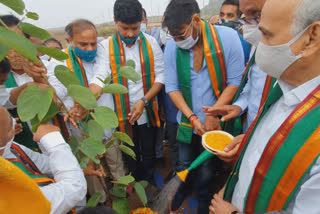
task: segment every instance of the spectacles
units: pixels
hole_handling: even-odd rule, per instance
[[[189,29],[189,28],[193,26],[193,25],[192,21],[191,23],[187,28],[183,34],[176,36],[171,35],[169,31],[167,29],[167,36],[169,36],[173,38],[175,40],[185,40],[186,38],[186,36],[185,36]],[[193,32],[193,27],[191,30],[191,36]]]
[[[253,18],[251,18],[245,19],[247,18],[241,19],[246,23],[251,25],[255,25],[259,24],[259,19],[261,18],[261,14]]]

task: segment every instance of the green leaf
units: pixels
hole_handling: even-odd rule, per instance
[[[124,77],[136,83],[137,81],[141,80],[141,76],[135,71],[135,69],[130,66],[124,66],[120,68],[119,72],[120,76]]]
[[[117,94],[124,94],[128,93],[128,89],[124,86],[120,84],[109,84],[111,85],[107,85],[103,90],[104,93]]]
[[[98,192],[96,193],[92,196],[91,197],[88,201],[86,205],[86,207],[96,207],[98,203],[99,203],[103,196],[101,193]]]
[[[67,87],[68,91],[68,95],[76,101],[86,109],[88,110],[96,108],[97,106],[98,105],[95,97],[88,88],[83,87],[78,85],[70,85]]]
[[[105,84],[109,84],[112,80],[112,75],[109,75],[105,80],[101,80],[103,79],[98,78],[101,82]]]
[[[51,88],[46,90],[47,91],[43,91],[37,86],[29,86],[21,93],[18,99],[17,105],[18,109],[18,114],[21,120],[25,122],[30,120],[37,116],[39,121],[41,121],[45,117],[48,112],[51,105],[53,96],[53,92]]]
[[[70,69],[63,65],[60,65],[56,66],[54,71],[55,75],[60,82],[67,88],[70,85],[77,85],[81,86],[81,82],[80,81],[76,76]]]
[[[148,181],[142,180],[143,181],[139,181],[139,183],[144,187],[142,188],[146,188],[148,185],[149,184]]]
[[[129,214],[130,210],[130,205],[128,199],[116,199],[118,200],[113,200],[112,202],[112,206],[113,210],[114,210],[119,214]]]
[[[90,137],[92,137],[96,139],[97,140],[102,141],[104,137],[104,131],[102,127],[94,120],[90,120],[88,123],[88,130]]]
[[[110,194],[117,197],[122,198],[126,198],[126,192],[124,187],[122,186],[113,185],[115,186],[111,189]]]
[[[128,185],[133,182],[135,181],[134,177],[133,177],[130,175],[126,176],[124,176],[119,178],[117,181],[113,182],[114,183],[127,186]]]
[[[38,45],[37,48],[38,51],[49,56],[61,61],[68,59],[70,57],[67,54],[60,50],[56,48],[52,48],[44,46]]]
[[[118,127],[119,124],[117,116],[115,112],[111,109],[107,107],[101,106],[97,108],[96,108],[94,113],[91,113],[91,115],[99,125],[106,129],[110,130],[110,128],[114,128]]]
[[[45,30],[29,23],[22,22],[20,23],[19,24],[19,28],[25,33],[34,37],[38,38],[42,40],[46,40],[52,37],[51,36],[46,30]]]
[[[34,117],[34,118],[30,120],[30,122],[32,127],[32,131],[34,134],[37,130],[40,124],[41,124],[38,118],[39,117]]]
[[[137,181],[134,185],[134,189],[135,189],[140,199],[144,206],[147,204],[147,198],[144,187],[138,182]]]
[[[78,150],[78,143],[77,139],[73,136],[71,136],[68,143],[71,148],[73,154],[75,154]]]
[[[100,162],[96,157],[105,153],[106,151],[105,147],[103,143],[95,139],[95,138],[90,137],[86,139],[82,142],[81,148],[80,146],[80,151],[86,155],[93,161],[97,164],[101,163]]]
[[[7,55],[10,49],[7,45],[0,43],[0,61],[2,61]]]
[[[32,131],[34,134],[37,130],[40,124],[45,124],[60,112],[60,111],[57,105],[53,102],[52,102],[48,111],[44,118],[40,121],[39,121],[38,117],[33,118],[30,122],[31,122],[32,130]]]
[[[113,135],[115,137],[121,141],[131,146],[134,146],[134,144],[132,140],[126,133],[118,132],[114,132]]]
[[[133,158],[135,161],[136,159],[136,155],[132,149],[124,145],[120,145],[119,147],[121,151]]]
[[[124,65],[132,67],[134,70],[136,67],[134,60],[130,60],[126,61],[126,64]]]
[[[107,143],[105,146],[106,150],[112,146],[115,142],[115,140],[111,140],[108,142]]]
[[[21,35],[13,31],[7,29],[3,27],[0,27],[0,43],[7,45],[10,49],[14,49],[15,50],[23,56],[30,60],[31,61],[36,62],[40,62],[38,58],[37,57],[37,51],[34,45],[28,39]]]
[[[5,5],[11,9],[13,10],[20,15],[23,15],[25,7],[25,5],[23,1],[21,0],[0,0],[0,4],[1,3]]]
[[[80,165],[81,169],[83,169],[87,168],[88,162],[89,162],[88,157],[86,157],[85,155],[81,157],[79,165]]]
[[[27,12],[26,17],[34,20],[39,20],[39,15],[37,13],[33,12]]]

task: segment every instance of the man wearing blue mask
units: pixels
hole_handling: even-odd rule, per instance
[[[89,87],[89,84],[93,81],[96,74],[95,66],[97,65],[96,59],[97,51],[100,47],[100,45],[95,25],[91,21],[80,19],[72,22],[65,27],[65,31],[67,38],[67,40],[70,45],[64,52],[70,57],[63,64],[69,68],[76,76],[84,87]],[[115,142],[110,148],[108,148],[104,156],[110,170],[110,173],[113,179],[116,180],[125,175],[124,165],[122,159],[122,155],[119,147],[119,143]],[[76,109],[75,103],[71,98],[67,96],[67,91],[65,87],[54,75],[54,69],[56,65],[61,63],[54,59],[48,71],[49,80],[60,98],[62,98],[71,110]],[[106,196],[97,176],[105,176],[104,171],[98,170],[89,172],[85,170],[86,177],[88,184],[88,191],[91,196],[98,191],[104,196],[101,200],[101,202],[105,202]],[[98,106],[104,106],[114,110],[114,102],[111,94],[103,94],[98,100]],[[104,140],[107,141],[112,135],[109,131],[104,130],[105,135]],[[71,126],[70,129],[72,132],[80,135],[79,130]]]
[[[112,74],[114,83],[122,84],[128,88],[129,92],[128,94],[114,96],[116,109],[119,119],[120,127],[120,131],[125,132],[132,138],[135,145],[134,150],[137,157],[137,162],[129,157],[127,162],[129,169],[133,174],[137,180],[144,180],[153,181],[154,162],[155,156],[154,148],[156,127],[160,126],[157,101],[155,97],[160,91],[163,86],[164,80],[164,75],[163,54],[155,39],[151,36],[140,31],[142,16],[142,7],[138,0],[117,0],[114,5],[114,20],[116,28],[116,32],[106,40],[101,43],[102,48],[98,52],[97,59],[96,76],[90,87],[93,94],[102,94],[102,90],[105,85],[98,79],[105,79]],[[135,69],[142,79],[136,82],[119,77],[119,65],[124,65],[129,60],[135,61]]]
[[[191,163],[203,150],[201,143],[201,137],[206,131],[221,130],[219,118],[214,116],[208,116],[204,113],[202,108],[206,106],[214,106],[230,104],[237,90],[241,80],[241,76],[244,69],[244,59],[242,47],[237,32],[229,28],[221,26],[213,26],[200,18],[200,10],[196,0],[174,0],[169,3],[164,16],[163,27],[167,27],[169,32],[174,38],[166,44],[165,57],[166,91],[176,106],[180,110],[177,117],[179,124],[177,138],[179,146],[179,165],[185,169],[188,168]],[[196,174],[188,176],[186,183],[180,186],[171,204],[171,212],[177,211],[188,193],[188,191],[192,191],[191,181],[193,176],[196,176],[196,196],[199,203],[198,209],[198,213],[205,214],[209,213],[208,208],[210,198],[209,185],[213,182],[212,178],[214,173],[215,159],[210,159],[197,169]]]
[[[213,214],[230,213],[291,213],[295,214],[310,213],[319,213],[320,183],[320,69],[320,18],[319,14],[320,6],[319,1],[307,0],[267,0],[263,8],[259,28],[262,33],[262,39],[257,48],[256,55],[256,61],[258,66],[269,75],[277,79],[276,83],[272,85],[267,98],[241,144],[235,160],[237,161],[224,189],[219,195],[215,195],[210,210]]]

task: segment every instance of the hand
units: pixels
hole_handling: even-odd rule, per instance
[[[200,119],[198,119],[194,121],[193,126],[193,127],[198,135],[201,136],[204,134],[205,134],[205,129],[203,125],[204,124],[202,124]]]
[[[229,213],[227,214],[234,212],[234,211],[238,211],[238,209],[230,203],[226,201],[224,201],[222,196],[219,194],[215,194],[212,200],[211,199],[211,204],[209,208],[210,214],[224,214]]]
[[[222,130],[220,123],[220,119],[219,118],[215,116],[207,115],[205,119],[204,127],[206,131],[221,130]]]
[[[133,107],[131,111],[128,115],[130,118],[129,123],[132,124],[134,123],[139,119],[143,112],[144,108],[144,102],[141,100],[137,102]]]
[[[218,153],[217,156],[220,159],[226,162],[232,162],[234,159],[237,153],[241,143],[245,135],[243,134],[234,138],[232,142],[224,148],[225,153]]]
[[[95,166],[94,162],[90,161],[87,166],[86,169],[83,170],[84,174],[84,175],[89,176],[95,176],[102,177],[106,177],[106,174],[102,165],[101,164],[97,165],[97,168],[96,165]]]
[[[80,105],[77,105],[71,109],[68,114],[65,115],[64,120],[66,123],[69,120],[71,123],[75,128],[79,128],[77,124],[81,121],[88,116],[89,111],[85,109],[85,108]]]
[[[20,134],[23,130],[23,127],[21,123],[17,123],[20,119],[19,118],[15,118],[16,123],[15,124],[15,135],[16,135]]]
[[[225,105],[223,106],[203,107],[203,111],[209,115],[216,116],[223,116],[221,120],[223,122],[225,122],[235,118],[241,114],[242,110],[239,106],[235,105]]]
[[[47,71],[46,70],[46,69],[42,63],[35,63],[27,61],[24,65],[24,70],[27,74],[29,76],[33,78],[35,82],[43,83],[42,76],[43,75],[45,75]]]
[[[41,124],[38,128],[36,132],[33,137],[33,140],[36,142],[40,142],[41,138],[48,134],[54,132],[60,132],[60,130],[57,126],[46,124]]]

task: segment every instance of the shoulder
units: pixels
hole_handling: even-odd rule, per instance
[[[158,44],[156,40],[153,36],[146,33],[143,33],[143,34],[147,40],[148,40],[151,45],[151,46],[155,45],[159,45]]]
[[[109,42],[112,37],[110,35],[109,37],[105,39],[106,38],[99,38],[98,41],[98,52],[99,50],[100,49],[104,48],[105,49],[109,47]]]
[[[165,54],[175,54],[177,50],[177,46],[175,41],[172,39],[171,39],[166,43],[165,50]]]

